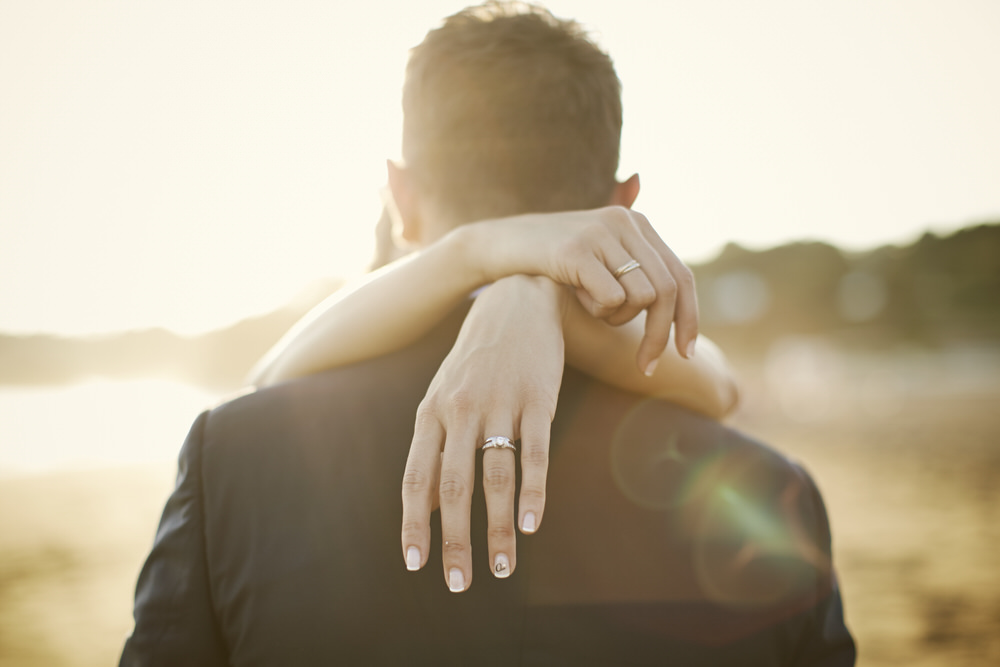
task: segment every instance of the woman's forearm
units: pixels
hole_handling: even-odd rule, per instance
[[[640,373],[634,363],[635,352],[643,335],[644,313],[622,326],[614,327],[592,317],[574,300],[569,300],[564,327],[567,363],[590,376],[627,391],[668,400],[718,420],[733,410],[737,401],[737,387],[732,370],[719,349],[707,338],[699,335],[695,355],[689,359],[681,357],[672,341],[663,352],[651,377]]]
[[[474,290],[490,280],[477,261],[486,250],[481,233],[470,227],[457,229],[426,249],[392,263],[341,289],[315,308],[289,331],[256,365],[247,380],[251,385],[264,386],[360,361],[405,347],[425,334]]]

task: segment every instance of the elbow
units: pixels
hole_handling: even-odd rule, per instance
[[[722,420],[733,412],[738,404],[739,395],[736,382],[729,379],[701,395],[700,399],[687,402],[687,406],[709,418],[716,420]]]
[[[729,415],[734,412],[739,403],[739,391],[737,383],[731,378],[721,389],[719,397],[719,403],[720,413],[716,419],[721,419]]]

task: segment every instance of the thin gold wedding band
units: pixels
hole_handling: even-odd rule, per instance
[[[614,278],[618,279],[633,270],[640,268],[640,263],[634,259],[632,259],[627,262],[616,269],[613,273]]]

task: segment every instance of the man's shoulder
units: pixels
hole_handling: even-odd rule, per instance
[[[453,343],[467,308],[463,306],[458,308],[425,336],[405,348],[367,360],[259,389],[246,391],[227,400],[208,412],[205,428],[207,436],[231,438],[237,436],[254,441],[264,434],[280,430],[302,433],[304,427],[320,422],[337,424],[340,429],[354,423],[371,425],[416,406],[439,365]]]
[[[610,442],[612,459],[616,466],[648,468],[669,463],[687,469],[713,463],[731,468],[767,470],[772,476],[798,480],[815,487],[809,474],[802,465],[770,445],[741,430],[668,401],[629,393],[589,378],[578,372],[568,370],[560,398],[553,434],[553,438],[579,438],[586,432],[597,432]]]

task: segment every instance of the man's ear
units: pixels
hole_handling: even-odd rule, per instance
[[[614,187],[609,205],[616,206],[621,206],[627,208],[631,208],[639,193],[640,187],[640,182],[638,174],[634,174],[624,181],[616,183]]]
[[[412,177],[409,171],[391,160],[387,160],[388,183],[402,223],[402,238],[411,244],[420,244],[422,235],[422,223],[419,210],[418,199]]]

